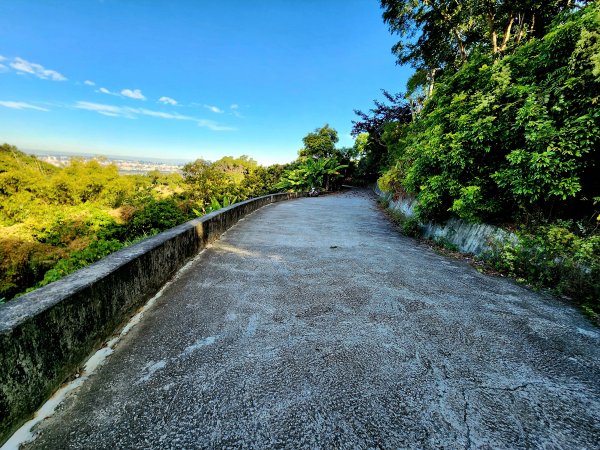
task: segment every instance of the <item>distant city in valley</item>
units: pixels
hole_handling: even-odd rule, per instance
[[[71,153],[55,151],[39,150],[32,150],[30,149],[25,152],[35,155],[40,160],[62,168],[67,165],[72,158],[82,158],[87,161],[88,160],[96,159],[105,164],[114,164],[118,167],[120,174],[145,174],[151,171],[157,170],[162,173],[173,173],[180,172],[187,160],[174,160],[154,158],[148,157],[144,158],[129,156],[106,155],[87,153]]]

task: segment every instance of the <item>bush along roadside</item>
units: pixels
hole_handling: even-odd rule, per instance
[[[416,218],[407,215],[402,212],[389,207],[389,201],[381,199],[379,203],[383,208],[392,222],[395,224],[404,235],[417,238],[421,237],[422,233],[422,226]]]
[[[596,230],[588,231],[580,224],[566,221],[553,224],[532,226],[513,232],[511,241],[493,240],[489,242],[490,250],[478,255],[460,253],[456,245],[444,238],[436,239],[422,239],[440,253],[467,261],[480,272],[510,277],[535,290],[544,289],[561,298],[575,303],[595,322],[600,325],[600,236]],[[402,234],[411,237],[421,239],[423,235],[423,225],[414,216],[410,216],[390,207],[389,200],[380,197],[379,204]]]
[[[600,235],[581,231],[578,233],[573,230],[574,226],[570,221],[556,224],[532,227],[516,232],[516,243],[490,242],[491,250],[482,255],[482,259],[493,269],[527,283],[536,288],[549,288],[553,293],[566,299],[575,301],[586,313],[600,323]]]

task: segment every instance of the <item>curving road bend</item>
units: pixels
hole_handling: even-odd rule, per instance
[[[38,429],[39,437],[25,448],[55,449],[326,448],[600,448],[600,332],[574,309],[553,299],[529,291],[505,279],[482,275],[465,263],[435,254],[425,246],[398,234],[367,193],[354,192],[273,204],[248,216],[198,257],[164,293],[133,330],[119,344],[106,363]]]

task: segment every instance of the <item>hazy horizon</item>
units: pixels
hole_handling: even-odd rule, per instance
[[[71,156],[76,157],[105,157],[112,160],[116,160],[119,159],[127,161],[142,161],[161,162],[181,165],[195,160],[172,158],[164,158],[140,156],[122,154],[122,155],[84,151],[76,152],[72,152],[57,150],[31,149],[19,148],[19,150],[27,154],[38,156],[63,156],[67,157]]]

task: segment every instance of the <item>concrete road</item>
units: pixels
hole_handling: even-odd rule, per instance
[[[507,279],[481,275],[465,263],[437,255],[423,245],[399,235],[367,194],[354,192],[296,200],[267,206],[240,222],[203,254],[166,291],[135,328],[118,345],[113,355],[54,415],[39,427],[40,436],[28,448],[64,449],[299,448],[600,448],[600,332],[572,307],[519,287]]]

